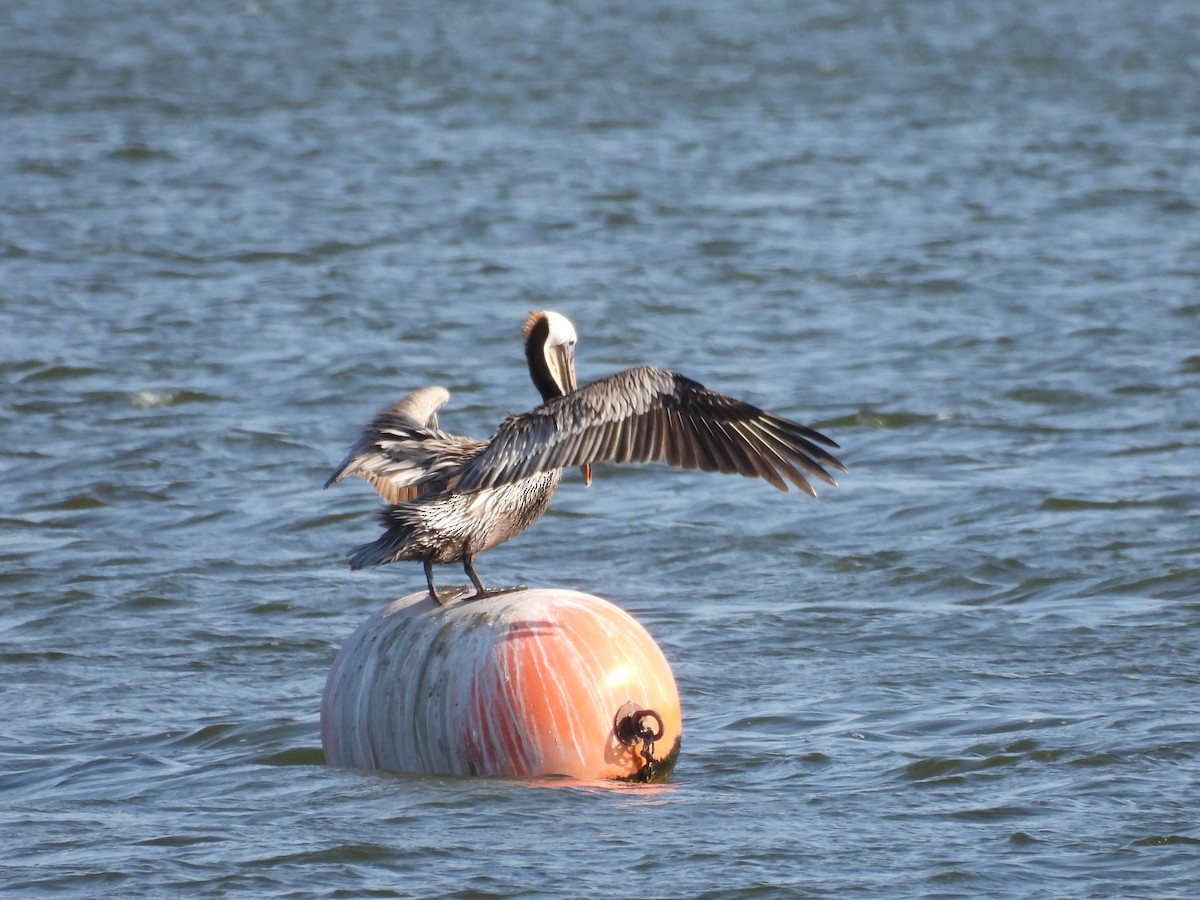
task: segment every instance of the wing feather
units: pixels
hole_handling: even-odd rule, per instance
[[[845,466],[819,444],[836,448],[836,443],[814,429],[764,411],[743,401],[709,390],[684,376],[656,367],[640,367],[620,372],[548,401],[530,413],[508,417],[482,452],[468,462],[450,485],[461,490],[475,490],[518,480],[542,471],[608,461],[623,462],[663,461],[673,466],[762,478],[778,489],[787,491],[786,481],[815,496],[805,474],[835,485],[825,466],[845,472]]]
[[[448,401],[449,395],[444,387],[430,386],[413,392],[395,404],[381,411],[364,430],[356,444],[326,482],[326,488],[348,476],[358,476],[368,482],[388,504],[396,504],[413,500],[422,495],[432,483],[443,479],[486,445],[481,442],[437,430],[436,411]]]
[[[691,441],[684,428],[682,417],[677,409],[669,408],[667,412],[665,435],[667,446],[664,458],[668,464],[684,468],[695,469],[697,465],[694,456],[691,452]]]
[[[755,427],[754,423],[746,423],[747,431],[753,435],[753,445],[765,462],[773,468],[777,474],[781,475],[797,487],[814,498],[816,493],[805,477],[790,461],[787,449],[769,434]]]
[[[708,429],[704,419],[684,417],[683,421],[688,430],[692,446],[697,462],[698,468],[704,471],[724,472],[725,470],[722,466],[712,442],[705,433]]]
[[[737,435],[730,423],[719,421],[714,421],[711,426],[718,432],[720,440],[733,467],[732,471],[747,477],[761,477],[762,473],[753,460],[753,454],[747,452],[747,448]]]
[[[839,469],[845,469],[838,460],[805,439],[789,435],[769,421],[759,425],[759,432],[773,441],[776,447],[791,460],[810,474],[829,484],[836,485],[836,482],[814,457],[826,460]]]
[[[664,410],[656,408],[651,410],[640,419],[642,438],[638,449],[637,462],[649,462],[663,459],[665,454],[667,423],[667,418]]]
[[[731,435],[753,466],[759,476],[766,480],[780,491],[787,492],[788,488],[775,469],[756,446],[754,439],[744,433],[744,426],[740,423],[729,423],[727,427]]]

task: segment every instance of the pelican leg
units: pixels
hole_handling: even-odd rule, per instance
[[[475,568],[472,556],[464,556],[464,570],[476,588],[476,592],[477,596],[485,596],[488,592],[481,580]]]
[[[431,561],[427,559],[423,561],[423,566],[431,599],[443,605],[446,603],[438,593],[435,585],[433,571],[433,566]]]
[[[472,556],[468,556],[464,558],[464,570],[474,585],[476,589],[475,599],[479,599],[484,598],[518,590],[524,590],[526,586],[522,585],[492,589],[485,588],[475,568]]]
[[[447,588],[439,593],[437,586],[433,582],[433,564],[426,558],[425,563],[425,580],[430,588],[430,597],[444,606],[448,606],[456,600],[461,600],[467,592],[466,586],[459,588]]]

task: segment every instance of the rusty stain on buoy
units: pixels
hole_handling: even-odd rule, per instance
[[[669,778],[678,754],[682,727],[678,694],[670,668],[654,640],[634,618],[600,597],[568,590],[533,589],[462,601],[442,607],[421,592],[396,601],[363,624],[341,649],[328,676],[322,704],[322,739],[328,763],[343,767],[429,774],[534,776],[563,775],[578,778],[661,782]]]

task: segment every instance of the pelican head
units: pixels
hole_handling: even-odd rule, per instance
[[[570,393],[577,387],[574,359],[574,351],[577,340],[575,328],[564,315],[551,311],[535,311],[530,313],[524,325],[525,351],[531,378],[545,402]],[[591,464],[585,464],[581,468],[586,486],[591,484]]]

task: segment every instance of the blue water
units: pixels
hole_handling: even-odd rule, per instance
[[[12,896],[654,896],[1187,897],[1200,885],[1200,167],[1200,8],[1189,2],[658,2],[86,4],[11,0],[0,9],[0,724],[0,883]],[[580,379],[652,362],[829,432],[852,471],[815,503],[747,480],[640,467],[598,466],[592,489],[571,480],[535,529],[480,559],[484,580],[584,589],[616,601],[649,628],[673,663],[684,707],[685,739],[673,782],[653,789],[365,774],[324,766],[317,721],[321,688],[336,649],[375,609],[423,585],[419,565],[350,574],[342,553],[376,534],[373,497],[364,484],[319,489],[370,414],[414,387],[441,382],[454,394],[442,424],[477,437],[537,400],[523,368],[519,326],[530,308],[560,309],[578,326]]]

